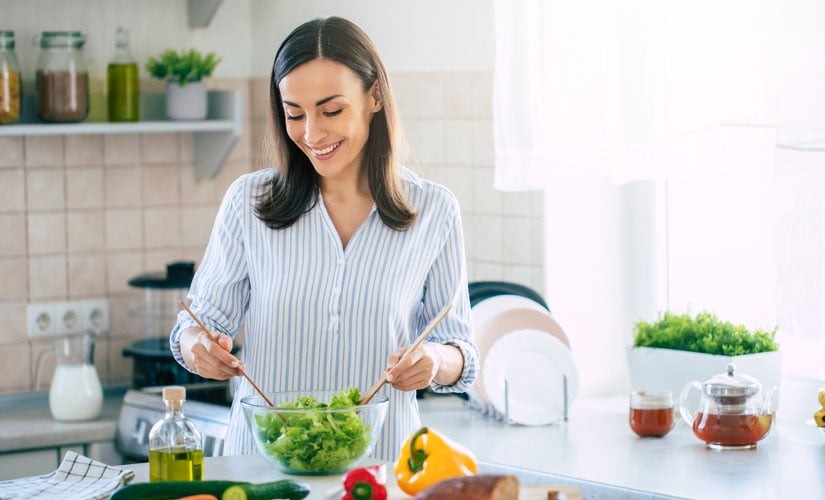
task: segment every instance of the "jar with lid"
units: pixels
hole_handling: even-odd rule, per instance
[[[149,474],[150,482],[161,481],[198,481],[203,479],[203,440],[199,431],[192,421],[185,417],[183,410],[183,404],[186,398],[186,389],[182,386],[168,386],[163,388],[162,395],[166,408],[166,413],[164,418],[153,425],[149,433]]]
[[[129,40],[128,31],[122,27],[118,27],[116,34],[116,53],[107,68],[108,117],[111,122],[133,122],[139,120],[139,88],[138,67],[129,50]]]
[[[15,121],[19,118],[21,110],[21,86],[20,67],[15,52],[15,39],[13,31],[0,31],[0,124],[7,124]]]
[[[77,31],[44,31],[40,36],[41,51],[36,64],[36,86],[38,115],[44,120],[52,122],[74,122],[83,120],[89,112],[89,76],[83,49],[86,39],[82,33]]]

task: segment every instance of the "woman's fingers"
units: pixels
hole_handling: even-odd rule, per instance
[[[393,387],[399,390],[413,390],[426,388],[431,382],[437,371],[437,367],[434,359],[425,344],[412,351],[402,358],[403,349],[395,352],[387,359],[390,366],[388,369],[387,379]]]
[[[191,347],[191,359],[187,362],[200,377],[223,380],[238,374],[239,361],[230,353],[231,347],[231,338],[221,333],[215,334],[218,341],[213,341],[211,336],[200,330],[196,343]]]

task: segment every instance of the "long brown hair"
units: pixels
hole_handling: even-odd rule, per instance
[[[372,41],[357,25],[339,16],[310,20],[299,26],[286,37],[276,53],[270,80],[271,123],[273,134],[274,157],[280,167],[277,175],[265,185],[257,200],[256,214],[269,228],[282,229],[291,226],[299,217],[313,208],[318,199],[319,177],[309,159],[288,136],[279,86],[280,81],[296,67],[318,58],[323,58],[343,64],[355,73],[361,81],[365,92],[370,90],[374,85],[383,107],[372,116],[364,152],[364,159],[370,190],[378,212],[384,224],[396,230],[405,230],[411,226],[416,216],[404,193],[398,170],[397,160],[400,137],[400,127],[396,109],[385,68]]]

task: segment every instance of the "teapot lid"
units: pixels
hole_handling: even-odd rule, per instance
[[[726,372],[714,376],[703,384],[705,393],[709,396],[734,397],[739,396],[750,396],[759,392],[761,388],[761,383],[756,379],[750,376],[746,375],[735,374],[736,366],[732,363],[728,363]]]

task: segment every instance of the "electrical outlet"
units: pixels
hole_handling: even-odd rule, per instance
[[[110,327],[110,320],[109,303],[107,299],[92,300],[84,301],[82,309],[84,326],[86,330],[91,330],[99,334],[108,332]]]
[[[35,338],[50,337],[55,335],[57,331],[57,323],[55,316],[54,303],[36,303],[27,305],[27,334],[29,338]]]
[[[73,301],[29,304],[27,308],[27,333],[30,338],[36,338],[53,337],[76,334],[92,331],[98,334],[108,332],[110,324],[109,304],[107,299],[95,299],[97,300]]]

